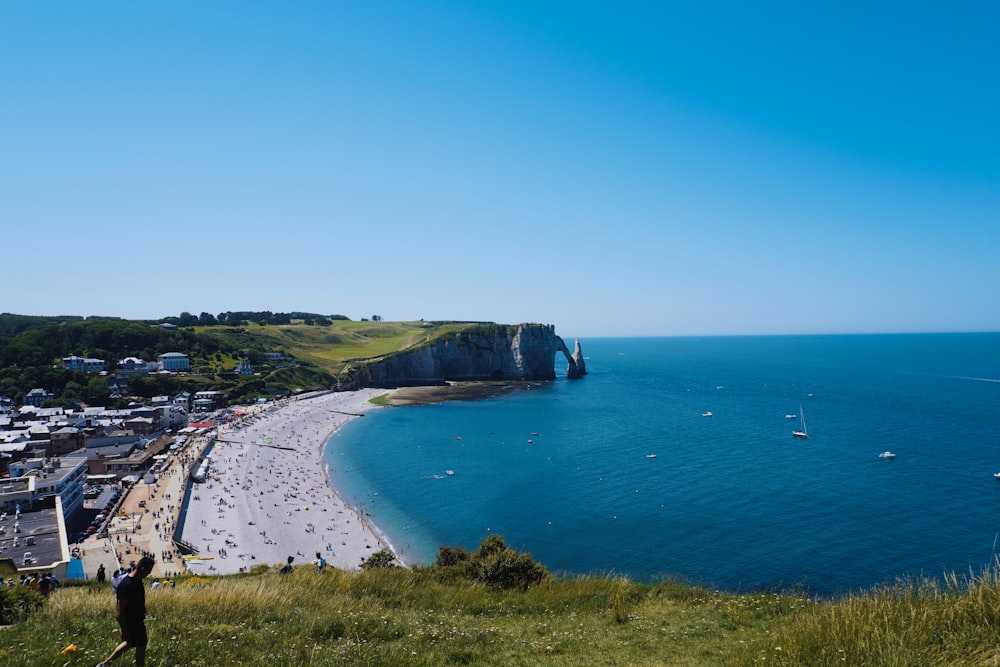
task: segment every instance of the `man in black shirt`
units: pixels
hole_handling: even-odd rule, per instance
[[[145,613],[145,596],[143,580],[153,570],[154,560],[149,557],[142,557],[133,571],[121,579],[117,589],[117,617],[122,633],[122,641],[106,659],[97,666],[106,667],[128,648],[135,648],[135,662],[138,667],[144,667],[147,642],[147,635],[144,623]]]

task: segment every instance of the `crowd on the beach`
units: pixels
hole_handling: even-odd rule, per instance
[[[257,564],[275,564],[283,561],[289,553],[300,558],[317,549],[339,567],[355,568],[374,551],[388,546],[365,520],[363,514],[343,501],[332,488],[322,458],[322,450],[330,434],[358,412],[375,392],[328,395],[291,404],[247,418],[219,435],[209,453],[210,464],[204,482],[192,488],[182,539],[198,548],[198,558],[186,561],[189,568],[203,567],[210,573],[243,572]]]

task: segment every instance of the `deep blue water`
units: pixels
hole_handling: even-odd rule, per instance
[[[555,380],[496,399],[380,410],[352,422],[331,439],[327,452],[334,484],[368,512],[408,562],[432,562],[440,544],[473,548],[493,532],[556,572],[626,574],[639,580],[667,575],[731,590],[802,585],[817,594],[836,594],[880,584],[902,576],[978,572],[993,562],[1000,522],[1000,420],[1000,334],[583,339],[589,376],[579,381]],[[810,438],[801,442],[790,435],[802,405]],[[898,455],[893,461],[877,457],[885,449]]]

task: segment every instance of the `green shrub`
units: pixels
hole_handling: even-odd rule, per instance
[[[467,563],[471,557],[470,553],[466,550],[460,547],[453,547],[443,546],[439,548],[437,557],[434,565],[437,567],[453,567],[463,563]]]
[[[395,561],[395,557],[391,551],[383,549],[374,553],[361,563],[361,569],[366,571],[374,569],[397,567]]]
[[[548,572],[527,553],[518,553],[507,546],[501,536],[495,535],[483,541],[471,560],[469,571],[472,578],[494,588],[527,590],[531,586],[538,584],[548,576]]]
[[[41,594],[26,586],[19,585],[14,587],[0,586],[0,625],[8,625],[20,621],[31,613],[37,611],[43,606],[45,599]]]

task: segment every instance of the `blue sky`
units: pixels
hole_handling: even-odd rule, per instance
[[[922,3],[679,2],[242,2],[0,2],[0,239],[6,283],[0,311],[28,314],[116,315],[133,318],[231,310],[306,311],[393,320],[447,319],[551,322],[563,336],[811,333],[1000,330],[996,269],[1000,238],[1000,8],[996,2]]]

